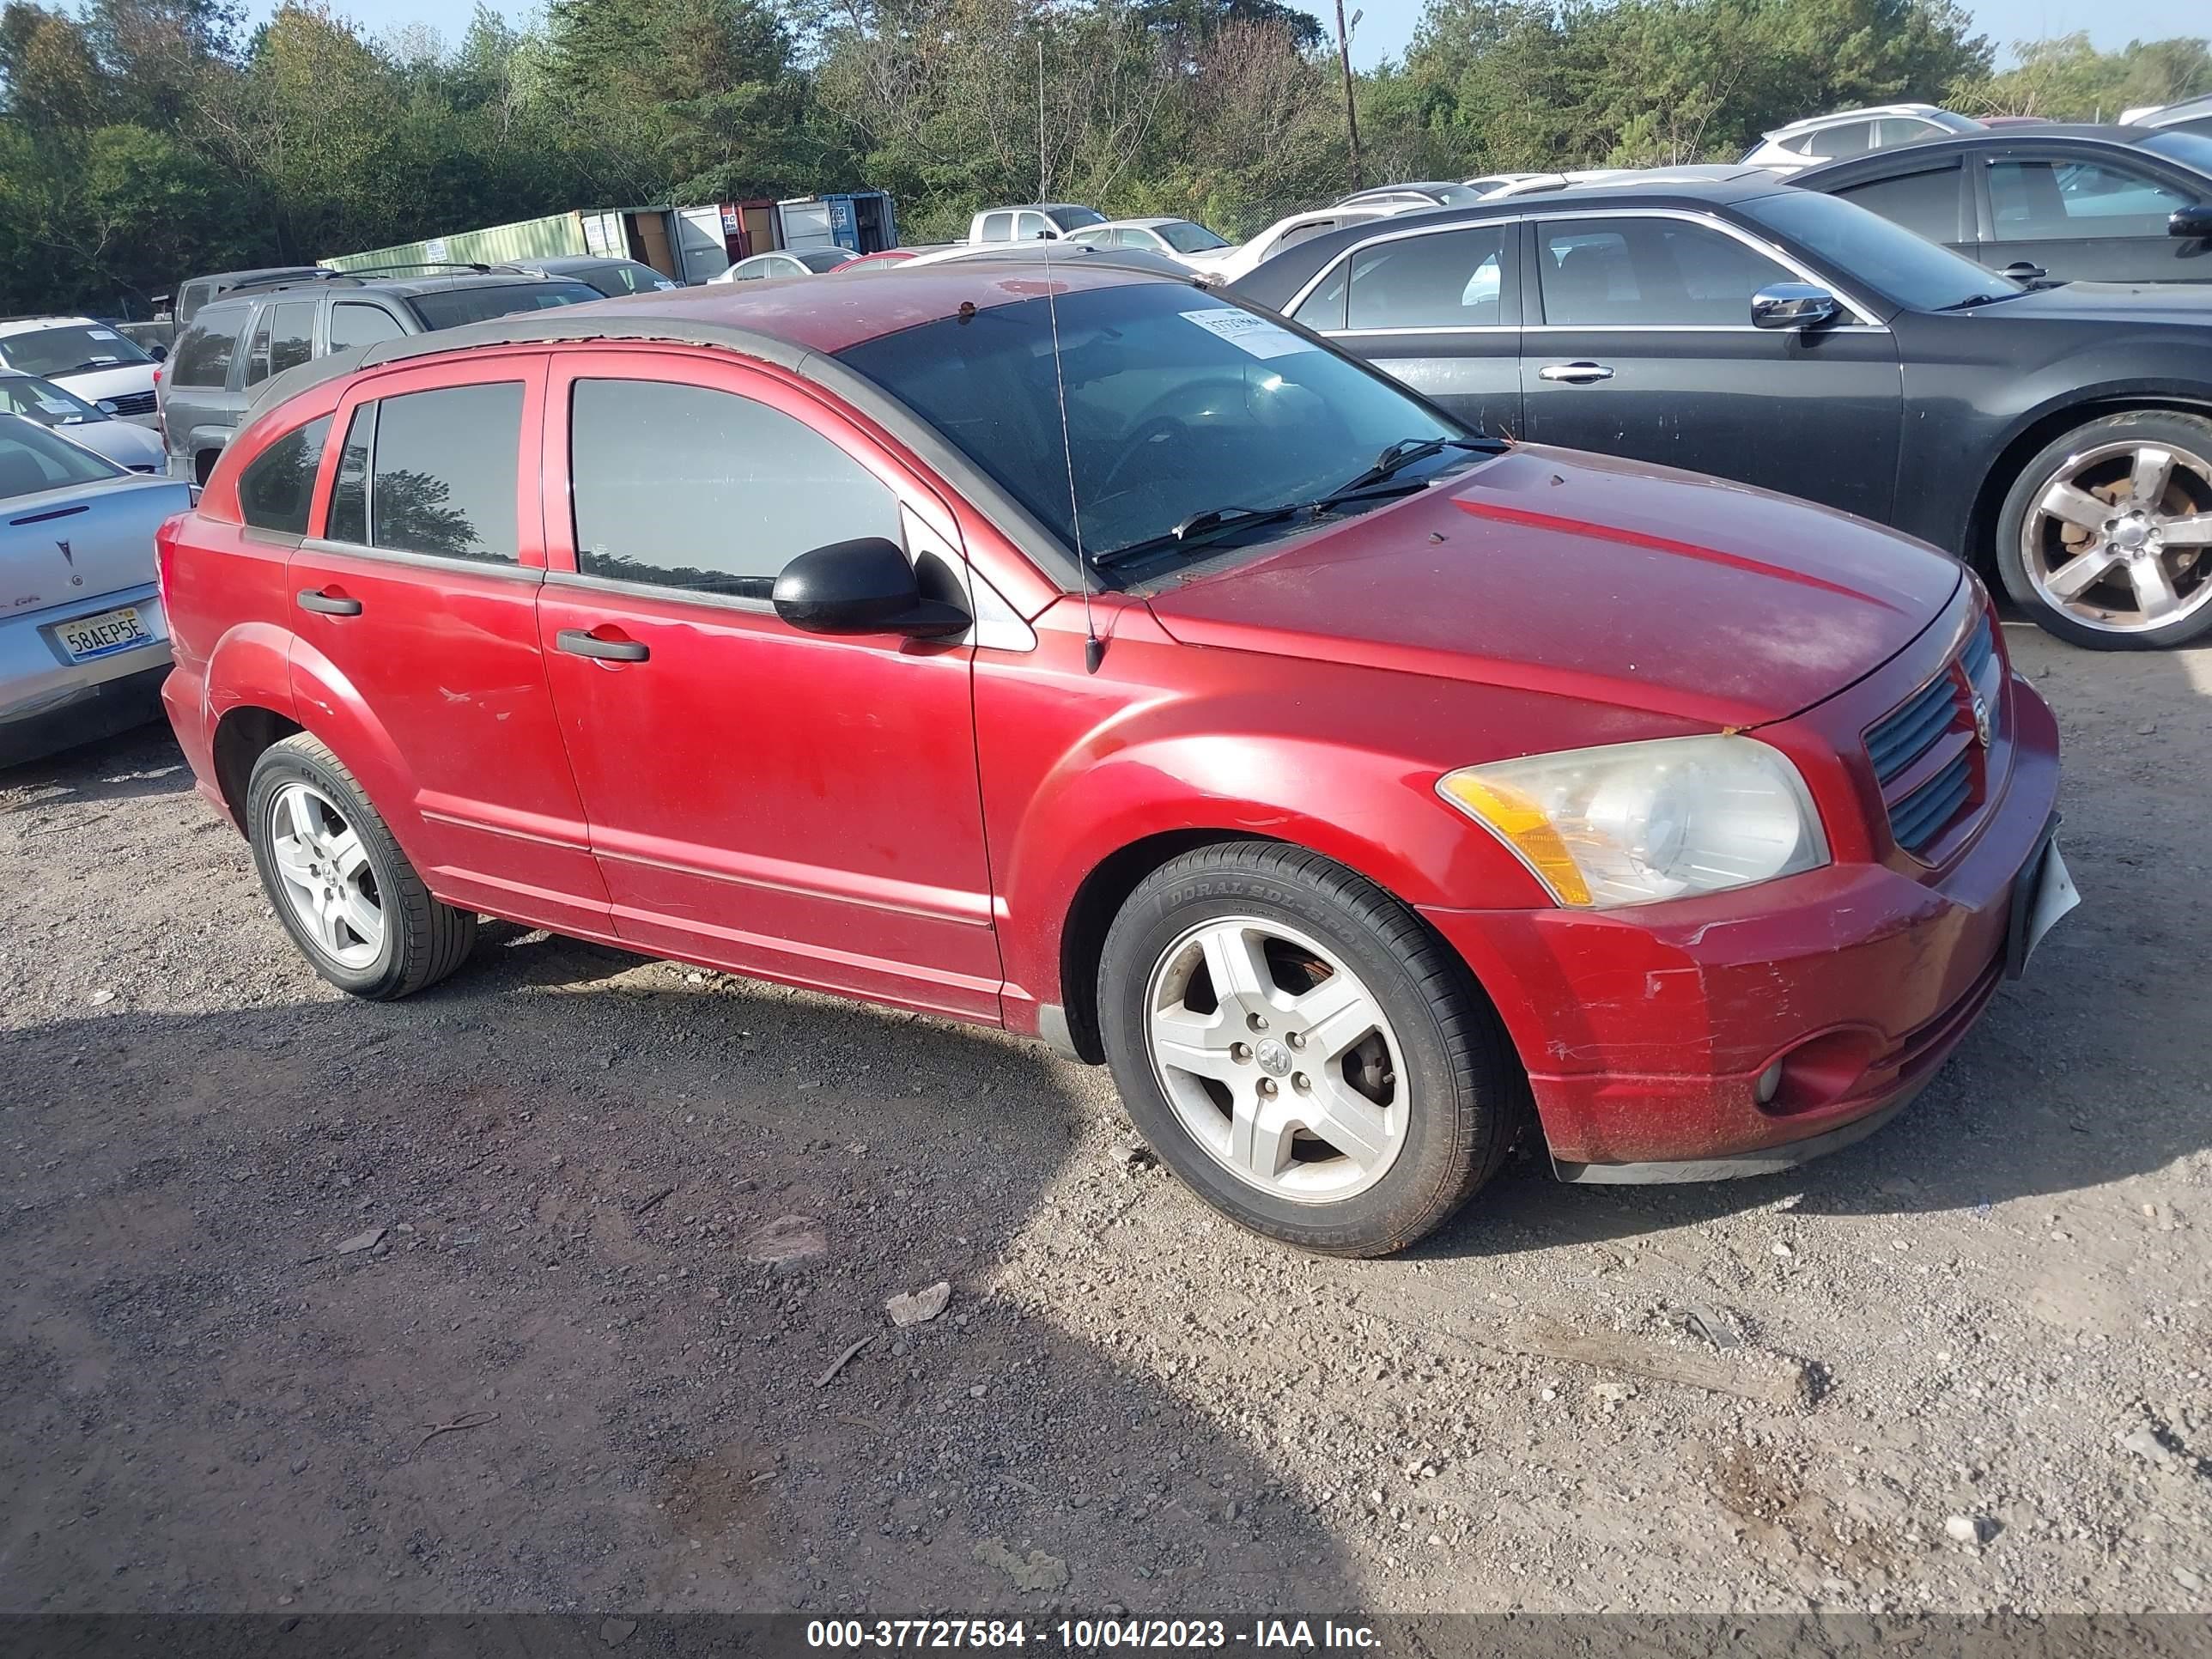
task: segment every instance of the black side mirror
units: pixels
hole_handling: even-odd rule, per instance
[[[157,343],[148,348],[149,353],[152,359],[157,362],[166,361],[169,355],[169,349],[167,346]]]
[[[771,599],[778,616],[796,629],[824,635],[896,634],[919,638],[942,638],[966,631],[973,619],[957,606],[923,596],[915,568],[897,544],[881,538],[864,538],[817,547],[793,559],[775,579]]]
[[[2173,237],[2190,239],[2212,239],[2212,204],[2199,204],[2183,207],[2173,211],[2168,220],[2168,234]]]
[[[1841,313],[1840,304],[1829,291],[1812,284],[1788,283],[1771,284],[1758,291],[1751,301],[1751,320],[1755,327],[1773,330],[1807,330],[1832,322]]]

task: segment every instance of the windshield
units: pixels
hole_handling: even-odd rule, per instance
[[[842,248],[799,251],[793,256],[811,270],[817,273],[828,271],[851,261],[854,255]]]
[[[2200,173],[2212,176],[2212,136],[2172,129],[2159,130],[2141,142],[2138,148],[2182,163]]]
[[[124,469],[47,431],[45,427],[14,416],[0,415],[0,499],[9,499],[75,484],[84,484],[129,475]]]
[[[2027,291],[2021,284],[1994,273],[1854,204],[1814,191],[1788,189],[1738,204],[1740,210],[1759,224],[1794,241],[1847,276],[1864,283],[1896,304],[1924,310],[1941,310],[1978,300],[2009,297]]]
[[[46,381],[28,376],[0,379],[0,412],[20,416],[46,426],[79,424],[107,419],[95,406]]]
[[[1071,206],[1052,209],[1047,216],[1064,231],[1105,222],[1105,216],[1101,213],[1087,207]]]
[[[24,374],[47,377],[149,362],[153,359],[116,331],[96,325],[70,324],[14,334],[0,338],[0,356],[9,368]]]
[[[1071,450],[1085,553],[1096,557],[1167,534],[1194,515],[1229,506],[1267,507],[1310,499],[1348,483],[1398,440],[1462,437],[1460,430],[1378,374],[1269,320],[1182,283],[1146,282],[1061,294],[1057,313],[1068,416],[1066,450],[1063,447],[1048,301],[1041,297],[993,307],[864,342],[837,356],[927,422],[1072,549],[1079,544],[1071,516],[1067,452]],[[1406,471],[1408,477],[1468,459],[1449,450]]]
[[[439,291],[415,295],[407,301],[428,331],[437,331],[513,313],[593,301],[604,297],[588,284],[566,280],[544,281]]]
[[[1187,253],[1211,251],[1229,246],[1226,240],[1202,226],[1187,222],[1172,222],[1155,228],[1158,234],[1176,251]]]

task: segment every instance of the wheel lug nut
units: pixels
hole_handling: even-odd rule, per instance
[[[1294,1030],[1286,1034],[1285,1040],[1288,1047],[1294,1050],[1302,1050],[1305,1046],[1306,1040],[1304,1034]]]
[[[1258,1091],[1262,1096],[1272,1097],[1278,1093],[1278,1085],[1273,1079],[1262,1077],[1258,1083]]]
[[[1231,1051],[1232,1059],[1238,1063],[1248,1063],[1251,1060],[1253,1052],[1249,1046],[1240,1042],[1233,1044]]]
[[[1248,1022],[1251,1030],[1255,1032],[1265,1032],[1268,1028],[1268,1021],[1259,1013],[1255,1012],[1248,1015]]]
[[[1294,1088],[1300,1091],[1304,1091],[1311,1088],[1310,1079],[1303,1073],[1297,1073],[1293,1075],[1291,1081]]]

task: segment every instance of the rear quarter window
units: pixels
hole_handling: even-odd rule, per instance
[[[203,309],[178,343],[170,362],[167,380],[170,386],[216,388],[227,385],[243,330],[251,314],[247,309],[214,313]]]
[[[253,528],[295,536],[306,534],[318,470],[332,419],[326,416],[308,422],[277,439],[249,464],[239,478],[238,493],[244,523]]]

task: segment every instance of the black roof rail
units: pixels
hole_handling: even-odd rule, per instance
[[[334,270],[332,275],[356,277],[385,276],[404,271],[441,270],[488,275],[495,270],[495,266],[477,262],[423,261],[420,262],[396,262],[386,264]]]

